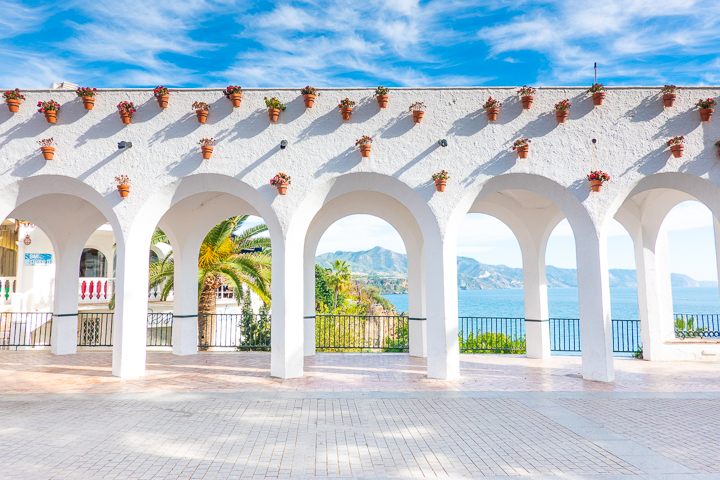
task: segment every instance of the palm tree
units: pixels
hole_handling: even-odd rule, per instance
[[[245,215],[232,217],[221,222],[210,230],[200,248],[198,263],[198,309],[199,345],[212,345],[214,340],[215,318],[216,309],[216,290],[223,285],[231,286],[239,305],[243,295],[243,285],[258,295],[266,304],[270,304],[271,240],[267,237],[257,237],[267,231],[267,226],[263,224],[236,233],[249,216]],[[174,285],[174,259],[171,251],[165,258],[150,265],[150,288],[162,286],[161,299],[166,300]],[[153,236],[154,241],[166,241],[165,234],[158,228]]]
[[[327,286],[332,289],[334,289],[334,296],[333,311],[336,310],[338,293],[345,290],[350,283],[351,279],[351,274],[350,265],[348,265],[346,261],[337,259],[331,264],[331,270],[327,277]]]

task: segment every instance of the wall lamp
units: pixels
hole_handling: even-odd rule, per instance
[[[127,149],[132,148],[132,142],[130,142],[122,141],[118,143],[118,149],[122,150],[123,149]]]
[[[282,140],[280,143],[280,147],[281,149],[285,149],[287,147],[288,143],[288,141],[286,140]]]
[[[448,143],[446,139],[442,139],[438,141],[438,145],[442,147],[447,147]]]

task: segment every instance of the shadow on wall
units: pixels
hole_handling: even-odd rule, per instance
[[[298,135],[298,140],[305,140],[312,137],[328,135],[336,131],[344,121],[341,116],[339,109],[334,109],[329,112],[315,119],[303,130]],[[346,122],[353,122],[352,116],[350,120]]]
[[[101,161],[92,165],[92,167],[87,170],[79,175],[78,176],[78,180],[83,180],[87,179],[87,178],[106,164],[113,160],[126,151],[127,150],[120,150],[116,150],[110,155]]]
[[[52,126],[44,118],[41,114],[37,114],[28,119],[27,121],[17,124],[11,128],[4,134],[0,143],[0,147],[3,147],[13,140],[29,138],[33,138],[47,131]]]
[[[471,136],[478,133],[490,123],[487,119],[487,115],[483,109],[481,109],[470,113],[464,117],[453,122],[452,125],[448,131],[448,135],[459,136]]]
[[[685,136],[687,135],[701,126],[701,119],[697,109],[693,108],[693,109],[684,111],[669,118],[659,126],[657,131],[653,138],[666,141],[675,136]]]
[[[271,149],[252,163],[244,168],[243,170],[236,175],[236,178],[242,179],[260,165],[264,162],[268,160],[274,155],[280,151],[277,146],[273,146]]]
[[[590,95],[585,93],[582,93],[570,99],[572,106],[567,121],[578,120],[583,118],[592,112],[596,108]]]
[[[361,158],[358,153],[357,148],[353,145],[342,152],[319,167],[316,171],[314,177],[316,179],[327,173],[347,173],[358,164]]]
[[[504,149],[497,153],[489,160],[481,164],[470,174],[462,182],[464,186],[469,186],[474,183],[474,182],[479,175],[500,175],[510,170],[515,166],[517,159],[517,153],[511,150]]]
[[[581,202],[585,201],[589,197],[591,190],[588,180],[584,178],[582,179],[577,179],[566,188]]]
[[[141,105],[136,107],[137,112],[133,116],[132,123],[143,123],[148,122],[154,119],[158,115],[164,111],[160,108],[155,97],[153,97]]]
[[[4,172],[4,174],[10,173],[13,176],[22,177],[29,176],[41,170],[45,166],[48,161],[44,160],[41,154],[34,152],[34,153],[23,158],[17,163],[12,165],[9,169]],[[16,167],[11,170],[12,167]]]
[[[679,171],[699,176],[707,173],[709,180],[715,183],[720,182],[720,153],[715,143],[720,140],[720,124],[711,122],[704,122],[701,126],[703,130],[703,149],[699,152],[687,152],[692,162],[685,163],[679,169]]]
[[[650,175],[658,172],[667,165],[671,154],[666,144],[663,143],[652,151],[647,153],[627,168],[621,175],[624,175],[632,171],[636,171],[644,175]]]
[[[203,162],[201,154],[197,150],[193,150],[182,155],[179,160],[168,165],[166,169],[169,175],[178,178],[188,175],[197,170]]]
[[[661,95],[657,95],[643,98],[641,102],[635,107],[626,112],[625,117],[634,123],[651,121],[652,120],[664,112],[664,106]]]
[[[197,117],[194,111],[183,116],[179,121],[171,123],[154,133],[149,139],[148,145],[151,146],[156,143],[172,139],[180,138],[188,136],[202,126],[197,120]]]
[[[411,112],[407,112],[406,114],[398,116],[392,117],[391,121],[379,129],[377,136],[386,139],[396,138],[411,131],[416,124],[413,122]]]
[[[516,135],[517,138],[526,138],[535,139],[547,135],[559,126],[554,109],[553,111],[540,113],[536,119],[532,120],[517,130]]]
[[[240,139],[248,139],[258,135],[270,126],[267,109],[256,109],[246,118],[238,122],[231,128],[219,131],[216,138],[219,141],[231,142]]]
[[[397,171],[392,175],[399,177],[406,172],[412,167],[418,163],[423,159],[427,157],[432,153],[441,147],[435,142],[431,144],[431,145],[422,152],[412,159],[407,162]],[[432,173],[428,174],[431,175]]]
[[[91,140],[95,140],[112,137],[124,129],[127,125],[122,123],[121,119],[116,112],[105,117],[97,123],[90,126],[83,134],[79,136],[75,147],[81,147]]]

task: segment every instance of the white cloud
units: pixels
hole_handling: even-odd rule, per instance
[[[680,204],[673,208],[668,214],[663,222],[662,228],[668,231],[677,231],[701,228],[713,229],[713,219],[711,211],[702,203],[695,201],[688,201]]]
[[[393,227],[382,219],[369,215],[350,215],[337,221],[328,228],[321,238],[316,251],[317,255],[330,252],[341,251],[359,251],[368,250],[378,246],[400,253],[405,254],[406,249],[401,237]]]

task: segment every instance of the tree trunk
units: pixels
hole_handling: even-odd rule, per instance
[[[212,279],[206,279],[203,285],[198,304],[198,335],[199,333],[198,343],[200,351],[208,351],[210,346],[214,345],[215,330],[216,320],[215,322],[216,306],[216,282]]]
[[[333,313],[334,313],[336,309],[337,301],[338,292],[339,288],[336,287],[335,289],[334,302],[333,309]]]

